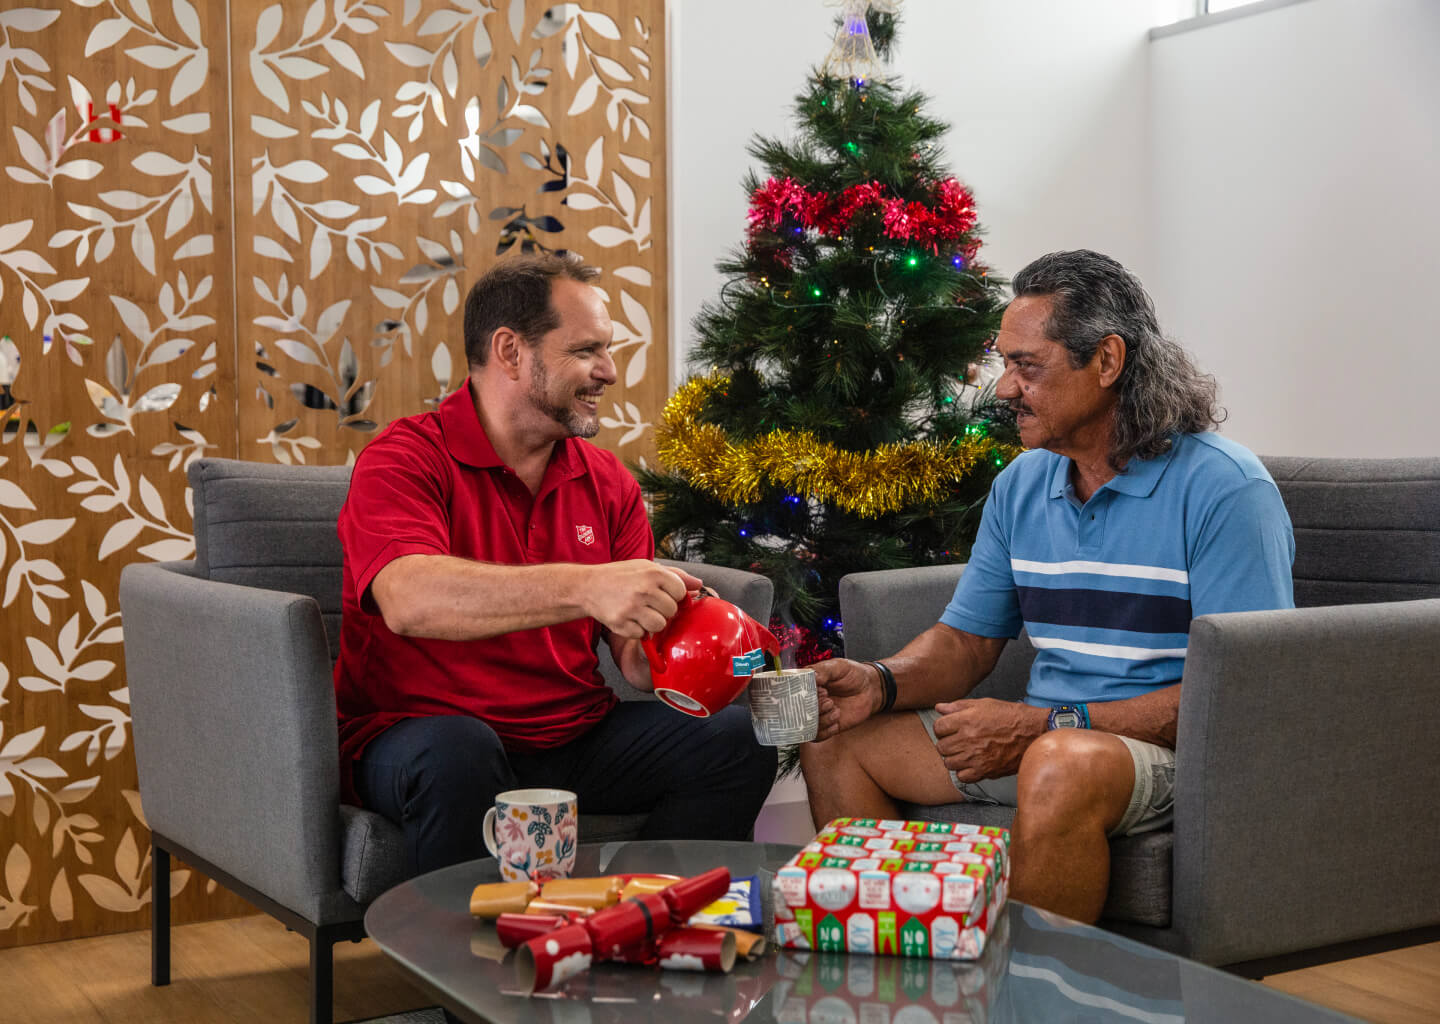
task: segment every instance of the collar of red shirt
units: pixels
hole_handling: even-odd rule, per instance
[[[446,447],[452,458],[464,464],[481,469],[505,467],[506,465],[496,452],[479,420],[468,380],[465,385],[443,400],[439,408]],[[584,473],[584,464],[575,446],[582,442],[574,438],[567,438],[557,444],[546,472],[542,491],[560,481],[580,476]]]

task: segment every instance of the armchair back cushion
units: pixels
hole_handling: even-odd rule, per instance
[[[1264,456],[1263,461],[1278,486],[1294,527],[1297,548],[1293,570],[1296,607],[1370,603],[1440,597],[1440,460],[1432,458],[1392,459],[1324,459]]]
[[[335,526],[349,487],[349,467],[294,467],[221,459],[201,459],[191,465],[188,474],[193,491],[197,574],[215,581],[311,596],[319,606],[332,662],[337,657],[340,634],[342,551]]]

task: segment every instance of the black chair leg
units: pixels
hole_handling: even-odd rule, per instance
[[[152,843],[152,986],[164,986],[170,984],[170,884],[169,853],[159,846]]]
[[[310,1024],[332,1024],[333,1012],[333,936],[323,927],[317,928],[310,940]]]

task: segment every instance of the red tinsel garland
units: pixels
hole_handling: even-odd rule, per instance
[[[748,215],[751,236],[762,230],[777,231],[788,218],[801,230],[812,229],[831,238],[845,233],[859,214],[873,209],[881,214],[884,233],[895,240],[918,243],[938,254],[941,241],[952,242],[960,239],[975,226],[977,218],[971,192],[953,178],[934,183],[931,204],[885,196],[885,189],[876,181],[849,187],[836,196],[810,191],[790,177],[782,179],[770,178],[752,193]],[[968,263],[978,249],[979,240],[970,240],[962,249]]]

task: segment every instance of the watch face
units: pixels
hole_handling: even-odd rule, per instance
[[[1079,713],[1073,710],[1066,709],[1053,712],[1050,717],[1050,728],[1079,728],[1081,723]]]

